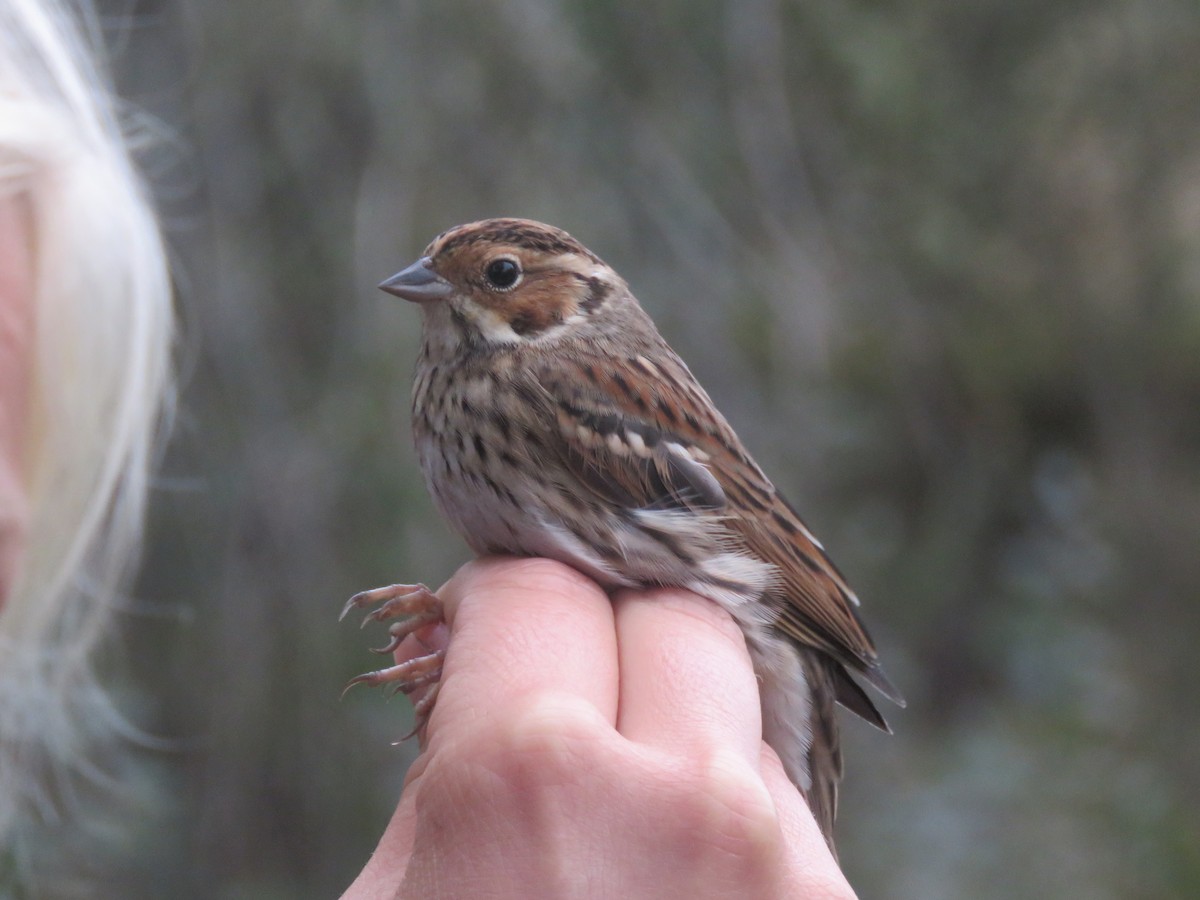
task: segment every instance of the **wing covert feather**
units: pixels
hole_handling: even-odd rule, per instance
[[[587,354],[580,369],[585,377],[572,380],[550,366],[537,371],[537,378],[553,410],[569,466],[585,485],[609,502],[631,508],[685,508],[722,518],[732,535],[750,553],[778,568],[780,587],[765,599],[776,609],[778,629],[800,644],[816,647],[861,674],[887,697],[903,705],[902,697],[879,668],[876,649],[856,611],[859,602],[814,536],[745,450],[741,442],[682,361],[663,345],[650,360],[645,354],[623,358]]]

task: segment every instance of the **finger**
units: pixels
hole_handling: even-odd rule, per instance
[[[820,828],[801,793],[788,778],[779,757],[773,749],[764,743],[761,745],[760,772],[775,806],[782,833],[786,865],[792,871],[792,884],[810,884],[813,889],[812,896],[847,897],[854,896],[826,842]]]
[[[541,559],[494,558],[467,563],[440,592],[451,631],[440,691],[431,726],[431,742],[438,717],[468,722],[481,716],[500,715],[536,693],[550,690],[575,697],[599,710],[610,721],[615,721],[617,705],[617,654],[611,602],[603,590],[589,579],[563,564]]]
[[[663,589],[646,593],[622,592],[615,600],[616,627],[620,654],[620,701],[617,728],[627,739],[687,754],[720,746],[733,748],[757,767],[761,737],[761,717],[757,682],[740,628],[716,604],[680,589]]]
[[[357,878],[342,896],[342,900],[382,900],[395,897],[412,854],[416,823],[415,806],[411,792],[403,797],[371,857]]]

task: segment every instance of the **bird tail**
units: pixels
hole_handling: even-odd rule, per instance
[[[837,813],[839,785],[843,774],[843,767],[837,711],[838,675],[845,679],[844,673],[832,671],[835,667],[840,670],[840,664],[814,652],[803,652],[802,657],[806,678],[811,690],[811,702],[809,719],[810,739],[807,754],[807,764],[810,786],[802,791],[831,851],[836,859],[837,852],[834,840],[834,825]]]
[[[760,678],[764,740],[777,753],[789,778],[803,794],[831,850],[836,855],[833,832],[837,809],[838,788],[842,775],[842,760],[836,708],[840,682],[849,680],[838,663],[820,651],[777,638],[758,634],[747,641]]]

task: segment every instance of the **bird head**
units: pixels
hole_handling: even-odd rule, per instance
[[[632,299],[624,282],[613,270],[564,230],[525,219],[497,218],[454,227],[435,238],[417,261],[379,285],[382,290],[422,306],[427,331],[436,330],[443,341],[471,345],[511,346],[556,340],[579,332],[605,316],[618,297]]]

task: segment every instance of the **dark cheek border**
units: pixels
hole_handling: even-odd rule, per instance
[[[580,305],[580,311],[586,314],[591,314],[604,303],[611,291],[611,285],[596,277],[587,278],[588,290]]]

